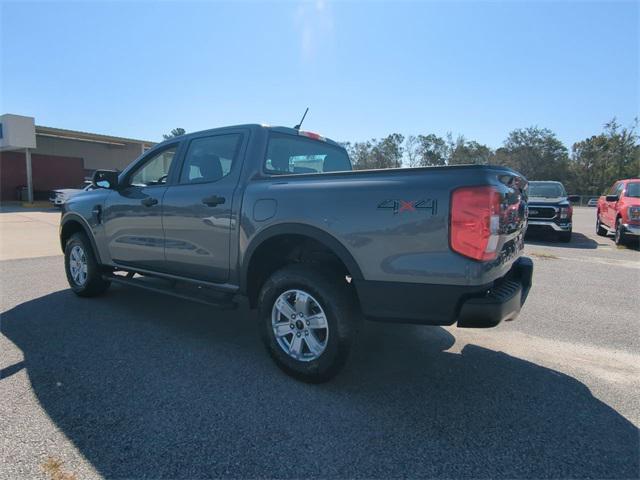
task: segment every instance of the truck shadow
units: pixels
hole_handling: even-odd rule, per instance
[[[609,406],[595,398],[585,385],[562,373],[480,346],[468,345],[459,353],[446,352],[456,341],[444,328],[367,324],[346,370],[333,381],[322,385],[306,385],[286,377],[271,363],[258,338],[255,314],[242,307],[236,312],[218,312],[202,306],[124,288],[113,288],[103,297],[90,300],[77,298],[67,289],[16,306],[2,315],[2,333],[24,353],[24,364],[5,366],[3,379],[25,367],[35,394],[46,414],[98,471],[107,478],[296,477],[336,478],[445,477],[627,478],[638,476],[638,429]]]

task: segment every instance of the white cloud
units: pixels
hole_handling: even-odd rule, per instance
[[[301,53],[304,60],[312,60],[315,56],[318,50],[332,38],[333,22],[331,9],[331,5],[324,0],[317,0],[314,2],[303,2],[299,4],[296,10],[294,19],[296,27],[299,33],[299,37]]]

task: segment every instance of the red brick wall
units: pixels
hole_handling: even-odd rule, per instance
[[[35,192],[41,193],[35,197],[42,200],[43,194],[47,199],[48,191],[57,188],[75,188],[82,184],[85,175],[84,162],[82,158],[35,154],[32,154],[33,187]],[[0,157],[0,200],[18,200],[16,191],[17,187],[26,185],[26,169],[24,152],[1,152]]]

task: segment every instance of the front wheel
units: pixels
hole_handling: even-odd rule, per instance
[[[622,245],[626,244],[626,236],[623,229],[622,223],[620,218],[617,218],[615,226],[615,233],[614,240],[616,245]]]
[[[77,295],[85,297],[98,296],[108,289],[110,282],[103,279],[100,267],[96,260],[94,253],[88,238],[84,233],[76,233],[68,239],[65,248],[65,267],[67,279],[71,288]]]
[[[327,270],[316,264],[299,264],[288,266],[274,273],[265,283],[260,293],[259,302],[259,318],[263,341],[268,351],[279,367],[287,373],[304,381],[315,383],[326,381],[336,375],[345,363],[355,334],[358,315],[354,296],[345,280],[338,273]]]

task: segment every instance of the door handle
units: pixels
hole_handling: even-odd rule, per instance
[[[213,196],[206,197],[202,199],[202,203],[208,206],[216,206],[220,204],[224,204],[226,200],[224,197],[220,197],[215,195],[211,195]]]
[[[141,204],[148,207],[158,204],[158,200],[155,198],[151,197],[147,197],[141,201]]]

